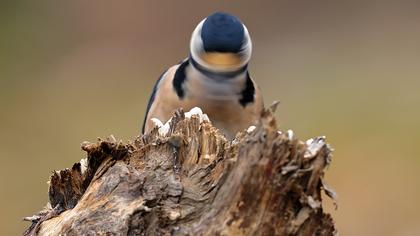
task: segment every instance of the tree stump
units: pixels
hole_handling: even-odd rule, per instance
[[[182,111],[177,111],[171,121],[169,131],[165,134],[159,134],[158,129],[129,143],[118,142],[113,137],[93,143],[84,142],[81,148],[87,152],[87,158],[78,163],[74,164],[72,168],[54,172],[49,182],[49,202],[44,210],[33,216],[24,219],[33,222],[24,235],[229,235],[335,235],[336,231],[331,216],[323,212],[321,197],[321,190],[334,199],[334,192],[326,187],[323,180],[324,172],[331,159],[331,149],[322,136],[303,142],[295,139],[291,131],[284,133],[278,131],[272,110],[265,110],[255,128],[238,134],[233,141],[226,140],[222,134],[207,121],[200,122],[199,116],[186,117]]]

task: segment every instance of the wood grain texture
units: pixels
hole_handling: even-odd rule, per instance
[[[239,133],[233,141],[228,141],[208,122],[200,123],[198,118],[186,119],[182,111],[178,111],[173,117],[169,133],[163,137],[158,135],[156,130],[127,144],[117,141],[113,137],[93,143],[83,143],[82,147],[87,153],[87,160],[76,164],[72,168],[56,172],[51,177],[49,191],[49,204],[42,212],[26,219],[33,222],[25,234],[29,235],[220,235],[332,235],[336,234],[332,218],[322,210],[321,191],[327,191],[328,196],[334,196],[334,192],[323,186],[324,170],[331,160],[331,149],[322,137],[314,139],[310,142],[303,142],[293,138],[291,134],[278,132],[275,118],[270,110],[265,110],[262,114],[255,131]]]

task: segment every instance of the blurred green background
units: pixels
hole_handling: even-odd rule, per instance
[[[226,11],[237,15],[246,23],[254,43],[254,53],[250,68],[252,75],[261,86],[267,105],[274,100],[282,101],[278,113],[281,130],[293,129],[298,137],[305,139],[324,134],[335,149],[333,162],[327,173],[327,182],[339,193],[339,208],[334,212],[330,199],[324,204],[332,214],[342,235],[420,235],[420,149],[418,145],[420,137],[420,4],[415,1],[210,1],[115,1],[93,0],[52,1],[0,1],[0,185],[0,225],[2,235],[18,235],[29,225],[21,219],[40,210],[47,201],[47,181],[51,171],[69,167],[85,156],[79,146],[82,141],[95,141],[97,137],[105,137],[111,134],[126,140],[138,135],[143,118],[146,102],[154,82],[165,68],[176,63],[188,55],[189,38],[196,24],[204,17],[217,10]]]

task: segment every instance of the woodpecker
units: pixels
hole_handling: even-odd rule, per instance
[[[252,51],[252,42],[246,26],[236,17],[228,13],[216,12],[201,21],[196,27],[192,34],[189,47],[189,57],[180,63],[169,68],[161,75],[155,85],[148,104],[142,130],[142,133],[147,133],[154,128],[153,117],[165,122],[170,119],[176,109],[181,108],[187,111],[195,107],[201,108],[208,116],[211,122],[230,139],[234,138],[237,132],[244,130],[254,123],[259,117],[264,105],[260,89],[250,75],[248,69],[248,64],[250,60]]]

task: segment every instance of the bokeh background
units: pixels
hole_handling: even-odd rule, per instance
[[[47,181],[51,171],[69,167],[86,155],[80,149],[80,143],[113,134],[125,141],[139,134],[147,99],[155,81],[165,68],[176,63],[188,55],[189,37],[196,24],[204,17],[217,10],[234,13],[246,23],[253,39],[254,53],[250,68],[252,75],[261,86],[267,105],[274,100],[282,101],[278,113],[281,130],[293,129],[298,137],[305,139],[324,134],[335,149],[333,162],[327,173],[327,181],[339,194],[339,207],[336,212],[328,199],[324,204],[333,216],[342,235],[420,235],[420,147],[420,4],[415,1],[235,1],[110,1],[106,0],[38,1],[2,1],[0,3],[0,153],[0,226],[2,235],[19,235],[29,224],[22,221],[22,217],[31,215],[41,209],[47,201]]]

